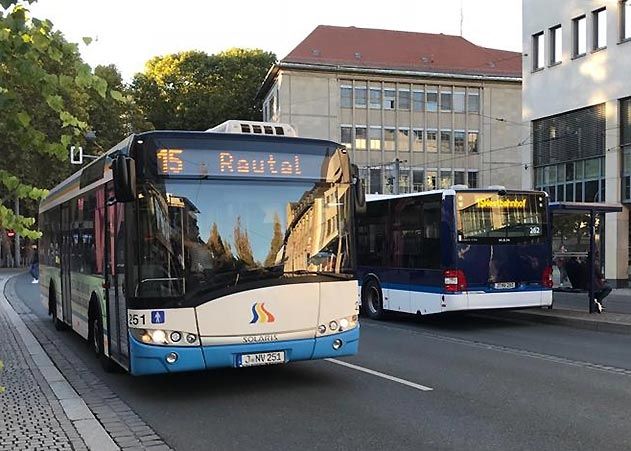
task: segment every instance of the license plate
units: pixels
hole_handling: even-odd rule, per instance
[[[275,351],[273,352],[258,353],[248,354],[243,354],[239,356],[237,363],[239,367],[245,367],[263,365],[276,364],[285,363],[285,351]]]
[[[515,288],[515,282],[501,282],[499,283],[495,283],[494,286],[495,289],[511,289]]]

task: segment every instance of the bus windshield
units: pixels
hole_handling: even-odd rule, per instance
[[[463,242],[483,243],[504,242],[521,242],[537,240],[546,235],[546,200],[543,193],[508,193],[500,196],[497,192],[456,192],[457,227],[458,241]]]
[[[315,274],[345,277],[351,272],[349,233],[349,185],[324,181],[312,182],[301,180],[233,180],[183,179],[162,177],[152,182],[143,183],[140,198],[140,276],[136,291],[137,297],[189,297],[204,293],[206,300],[213,297],[212,291],[218,296],[256,284],[263,286],[276,284],[281,279]]]

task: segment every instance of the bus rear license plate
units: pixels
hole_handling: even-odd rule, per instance
[[[501,282],[499,283],[495,283],[494,286],[495,289],[511,289],[515,288],[515,282]]]
[[[243,354],[238,357],[238,361],[237,363],[239,367],[247,367],[251,366],[264,365],[285,363],[285,351],[275,351],[271,352],[248,354]]]

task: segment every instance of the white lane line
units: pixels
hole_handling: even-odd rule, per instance
[[[411,382],[410,381],[393,376],[370,369],[335,359],[327,358],[326,361],[342,366],[359,371],[379,377],[417,389],[423,391],[433,391],[433,388]]]

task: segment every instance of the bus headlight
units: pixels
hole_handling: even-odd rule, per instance
[[[166,344],[167,342],[167,338],[165,331],[158,329],[159,330],[154,330],[150,332],[151,336],[153,342],[159,344]]]
[[[130,328],[129,331],[133,337],[145,344],[156,345],[167,345],[192,346],[198,344],[197,335],[189,332],[164,330],[158,329],[140,329]]]

